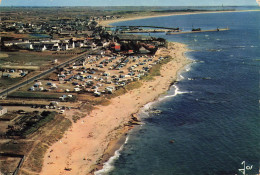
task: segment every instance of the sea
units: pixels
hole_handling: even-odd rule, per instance
[[[115,23],[113,25],[153,26],[178,27],[183,30],[191,30],[191,27],[205,29],[203,30],[229,27],[228,31],[171,35],[165,35],[164,33],[150,34],[152,36],[165,38],[169,41],[185,43],[190,50],[185,55],[194,62],[186,66],[178,75],[178,82],[174,84],[166,94],[161,95],[159,99],[146,105],[140,110],[139,116],[144,124],[134,128],[128,135],[126,141],[110,160],[104,164],[104,168],[96,173],[96,175],[220,175],[250,174],[254,175],[259,173],[260,149],[259,83],[260,59],[260,11],[217,13],[160,17]]]

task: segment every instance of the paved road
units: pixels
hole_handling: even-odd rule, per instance
[[[61,68],[68,64],[72,62],[74,62],[83,58],[88,54],[86,53],[84,53],[76,57],[65,62],[51,68],[27,80],[16,85],[4,90],[5,91],[0,92],[0,97],[3,96],[9,95],[7,94],[27,84],[32,82],[37,79],[38,79],[54,71],[58,68]]]

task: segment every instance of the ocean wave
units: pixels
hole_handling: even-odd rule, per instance
[[[232,48],[245,48],[247,46],[235,46]]]
[[[161,97],[158,98],[158,100],[148,103],[145,105],[143,107],[140,111],[140,113],[142,117],[142,118],[149,117],[150,115],[150,110],[154,108],[152,107],[157,103],[166,99],[174,97],[179,94],[191,93],[193,92],[181,91],[180,91],[178,86],[174,84],[175,85],[171,86],[175,88],[174,94],[172,95],[168,95]],[[187,72],[191,70],[191,65],[193,64],[190,64],[186,65],[182,71],[178,72],[177,77],[177,81],[181,81],[182,80],[186,78],[182,75],[183,72]],[[197,61],[191,58],[189,58],[189,59],[193,60],[192,63],[201,62],[205,63],[203,62],[205,61]]]
[[[184,78],[185,77],[180,74],[178,74],[177,81],[180,81],[184,79]]]
[[[182,80],[186,78],[181,74],[184,72],[189,72],[191,69],[192,64],[187,64],[189,65],[186,65],[182,71],[178,72],[177,77],[177,81],[181,81]],[[192,63],[196,63],[197,61],[192,59],[190,60],[193,60]]]
[[[191,67],[190,69],[190,65],[188,68],[187,66],[185,70],[188,71],[186,72],[190,71]]]
[[[160,97],[155,101],[149,103],[145,105],[144,106],[141,110],[140,112],[140,116],[143,118],[150,117],[151,111],[153,111],[157,109],[153,107],[155,106],[155,105],[160,102],[169,98],[172,98],[180,94],[183,94],[192,93],[192,91],[180,91],[179,87],[176,85],[171,86],[174,88],[174,93],[172,94],[167,95]]]
[[[175,89],[174,94],[170,95],[167,95],[162,97],[158,99],[158,101],[162,101],[166,99],[174,97],[180,94],[193,93],[190,91],[180,91],[178,86],[174,85],[173,86]]]
[[[127,136],[125,141],[123,145],[116,151],[115,152],[114,156],[110,157],[108,161],[103,164],[103,168],[102,169],[95,172],[94,171],[94,175],[106,175],[110,172],[115,168],[114,164],[116,160],[120,157],[120,153],[123,149],[124,145],[127,144],[128,140],[129,140],[129,136]]]
[[[153,107],[153,105],[158,101],[155,101],[151,102],[145,105],[144,106],[141,110],[140,112],[142,117],[147,116],[145,117],[149,117],[149,112]]]

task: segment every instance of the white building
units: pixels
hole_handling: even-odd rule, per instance
[[[7,113],[7,108],[5,108],[1,106],[0,107],[0,116],[1,116]]]

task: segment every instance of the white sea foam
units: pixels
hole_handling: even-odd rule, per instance
[[[178,72],[177,77],[177,81],[181,81],[181,80],[185,79],[183,75],[182,74],[183,72],[187,72],[191,70],[191,64],[189,64],[185,66],[183,70],[182,68],[182,71]],[[191,59],[192,60],[194,61],[191,62],[195,63],[196,61],[195,60]]]
[[[180,94],[193,93],[190,91],[191,92],[185,91],[180,91],[178,86],[174,85],[173,86],[175,89],[174,94],[171,95],[167,95],[162,97],[158,99],[158,101],[162,101],[169,98],[172,98]]]
[[[109,157],[111,158],[106,162],[103,164],[103,168],[102,169],[95,172],[94,171],[94,175],[106,175],[110,172],[115,168],[114,165],[115,161],[120,157],[120,153],[122,150],[125,144],[127,144],[128,140],[129,140],[129,136],[127,136],[125,141],[123,145],[116,151],[115,152],[114,156],[113,157]]]
[[[187,72],[190,71],[191,68],[190,67],[186,67],[186,69],[185,69]]]
[[[142,117],[149,117],[149,110],[153,108],[151,107],[158,101],[155,101],[148,103],[145,105],[144,106],[141,110],[140,113],[141,111]]]
[[[234,46],[234,48],[245,48],[247,46]]]
[[[106,162],[103,164],[103,168],[102,169],[95,172],[93,173],[96,175],[106,175],[110,172],[115,168],[114,164],[116,160],[120,157],[120,153],[123,149],[124,145],[127,144],[129,137],[130,136],[127,136],[125,141],[123,145],[116,151],[115,152],[114,156],[110,157],[110,159]],[[190,92],[180,91],[178,86],[177,85],[173,85],[174,89],[175,87],[174,94],[170,95],[167,95],[160,98],[156,101],[151,102],[146,104],[141,110],[142,115],[144,114],[148,116],[149,116],[149,110],[152,109],[153,105],[156,104],[156,103],[164,100],[170,98],[177,96],[179,94],[192,93]],[[185,78],[180,74],[182,73],[178,73],[178,77],[177,80],[179,81]],[[184,71],[190,71],[191,67],[190,66],[192,65],[187,65],[184,69]]]
[[[180,74],[178,74],[177,81],[183,80],[184,78],[185,77]]]

